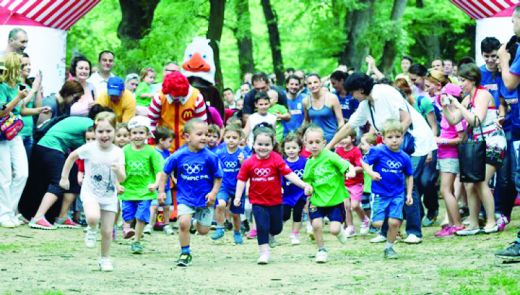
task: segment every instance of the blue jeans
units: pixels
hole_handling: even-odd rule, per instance
[[[426,158],[421,162],[422,164],[414,168],[414,185],[417,189],[419,196],[419,200],[423,195],[423,201],[424,207],[428,210],[426,215],[424,211],[423,206],[420,207],[421,211],[421,216],[427,215],[429,218],[433,218],[437,216],[439,207],[438,196],[439,187],[437,183],[439,176],[439,172],[437,169],[437,151],[432,151],[432,160],[428,163],[425,162]]]
[[[501,167],[498,168],[497,173],[496,187],[494,195],[495,203],[495,212],[506,216],[510,221],[512,210],[516,196],[514,173],[516,166],[517,156],[513,144],[513,140],[511,131],[505,132],[507,143],[507,150]]]
[[[420,177],[426,160],[426,155],[424,156],[416,157],[412,156],[411,160],[414,173],[414,184],[412,197],[413,199],[413,204],[410,206],[404,204],[404,208],[406,223],[406,231],[407,235],[413,234],[420,238],[422,237],[421,216],[421,203],[420,198],[418,193],[417,184],[416,178]],[[386,236],[388,229],[387,219],[385,221],[381,229],[381,235]]]
[[[34,142],[32,136],[22,136],[23,142],[27,156],[27,157],[29,161],[32,153],[33,144]]]

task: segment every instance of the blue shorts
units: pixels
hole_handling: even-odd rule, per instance
[[[146,223],[150,223],[150,208],[152,200],[142,200],[140,201],[122,201],[122,216],[125,222],[133,221],[133,219],[137,219]]]
[[[159,205],[158,199],[156,199],[152,200],[151,205],[152,206],[171,206],[172,204],[172,197],[171,190],[167,191],[166,192],[166,199],[163,205]]]
[[[388,218],[403,220],[403,209],[405,196],[402,194],[395,196],[389,197],[376,194],[372,194],[371,206],[372,208],[371,215],[372,213],[371,220],[374,222],[379,221],[383,221]]]
[[[222,200],[226,202],[226,203],[230,203],[230,212],[234,214],[244,214],[245,210],[245,194],[242,195],[241,201],[241,205],[238,207],[234,206],[233,202],[235,194],[235,191],[231,191],[230,189],[223,188],[221,187],[216,197],[217,201]],[[216,206],[218,202],[215,202],[215,206]]]
[[[319,207],[315,206],[310,203],[309,204],[308,209],[310,218],[311,220],[319,218],[328,217],[328,218],[331,222],[334,221],[342,223],[344,221],[345,217],[345,208],[343,203],[338,204],[338,205],[327,207]]]

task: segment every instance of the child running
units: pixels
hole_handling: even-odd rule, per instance
[[[152,200],[157,198],[157,189],[159,185],[159,178],[163,165],[162,157],[156,152],[154,148],[146,144],[150,130],[150,121],[147,117],[141,116],[134,116],[128,123],[128,128],[130,131],[130,138],[131,144],[125,146],[123,149],[125,156],[125,169],[127,176],[126,180],[121,185],[124,191],[119,197],[122,201],[122,214],[124,222],[130,225],[135,219],[135,240],[131,245],[130,249],[133,254],[142,254],[144,249],[141,240],[145,224],[150,223],[150,209]],[[164,199],[160,199],[159,202],[164,202]]]
[[[217,224],[216,230],[211,237],[214,241],[224,237],[224,228],[225,214],[227,206],[230,202],[230,211],[232,215],[234,233],[233,235],[235,244],[243,244],[242,236],[240,231],[241,221],[240,215],[244,213],[244,198],[242,198],[240,206],[233,206],[233,198],[235,194],[237,183],[237,176],[244,159],[244,149],[238,146],[240,141],[244,137],[243,132],[239,125],[229,125],[224,130],[224,139],[225,145],[216,152],[221,164],[223,173],[223,181],[217,196],[217,201],[215,213],[215,217]]]
[[[307,199],[303,190],[290,182],[291,181],[283,181],[283,218],[284,222],[290,219],[292,213],[293,221],[291,235],[290,234],[291,245],[300,245],[299,233],[301,225],[303,209],[304,209]],[[299,137],[294,133],[289,133],[284,139],[282,143],[282,147],[285,157],[285,162],[289,167],[298,177],[302,178],[307,159],[304,157],[299,155],[301,149],[302,143]]]
[[[210,124],[208,127],[208,141],[207,148],[211,151],[215,153],[219,147],[219,143],[221,135],[221,131],[218,125],[214,124]]]
[[[99,261],[99,266],[101,271],[113,271],[113,266],[109,258],[109,250],[112,239],[112,231],[118,206],[116,186],[117,181],[121,182],[125,180],[125,159],[123,151],[118,147],[113,144],[116,122],[116,117],[113,113],[107,112],[101,112],[95,118],[95,125],[96,141],[87,143],[71,153],[67,159],[63,168],[60,182],[60,186],[64,189],[68,189],[70,185],[68,177],[73,164],[77,159],[81,159],[85,160],[85,177],[81,189],[81,198],[88,225],[85,237],[85,245],[90,248],[94,247],[96,243],[98,223],[101,221],[101,232],[102,236],[101,253],[101,257]]]
[[[179,236],[179,240],[181,248],[181,253],[177,262],[177,266],[185,267],[191,264],[192,258],[190,247],[190,229],[192,217],[197,221],[196,227],[199,234],[204,235],[208,233],[213,219],[213,210],[215,199],[221,185],[223,176],[217,156],[206,148],[208,137],[208,127],[207,123],[199,119],[192,119],[185,124],[183,132],[186,142],[186,146],[179,149],[167,159],[163,171],[160,176],[159,195],[160,199],[165,199],[165,186],[168,175],[173,175],[177,181],[176,187],[177,191],[178,213],[178,220],[180,229]]]
[[[257,261],[258,264],[267,264],[269,261],[269,235],[278,235],[283,229],[282,209],[281,176],[283,176],[290,181],[299,187],[305,190],[308,194],[312,193],[312,187],[302,181],[287,165],[278,153],[272,152],[276,142],[274,128],[261,125],[253,131],[253,147],[254,153],[249,159],[245,160],[239,172],[234,201],[234,206],[239,207],[242,202],[242,197],[247,181],[250,180],[249,195],[249,200],[252,205],[253,214],[256,224],[257,238],[260,256]]]
[[[309,158],[305,167],[303,179],[311,184],[314,190],[309,203],[309,215],[318,249],[315,260],[318,264],[327,262],[327,251],[324,246],[323,233],[323,218],[327,216],[330,221],[330,230],[331,234],[335,235],[341,243],[346,243],[347,239],[346,233],[342,226],[345,214],[344,200],[348,197],[348,193],[344,184],[345,177],[350,178],[355,176],[355,171],[350,163],[329,150],[325,149],[326,142],[324,138],[324,132],[320,127],[311,125],[305,132],[304,139],[306,147],[311,153],[311,157]]]
[[[362,166],[372,179],[372,225],[379,229],[387,218],[389,227],[384,252],[384,257],[390,259],[396,259],[398,256],[393,247],[398,231],[403,219],[403,206],[405,202],[405,192],[406,194],[406,204],[409,206],[413,204],[412,194],[413,186],[413,170],[410,157],[400,148],[402,141],[403,131],[401,123],[396,120],[390,119],[384,123],[382,132],[384,144],[373,147],[363,159]]]

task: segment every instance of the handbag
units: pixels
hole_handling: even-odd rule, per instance
[[[20,117],[15,115],[11,112],[9,114],[5,116],[0,119],[0,140],[11,140],[21,131],[24,126],[24,124],[21,118]]]
[[[469,135],[467,130],[466,140],[459,144],[458,149],[458,156],[460,171],[460,181],[464,183],[477,183],[485,180],[486,162],[486,143],[480,120],[476,115],[474,127],[478,119],[482,140],[477,140],[473,139],[473,134]]]

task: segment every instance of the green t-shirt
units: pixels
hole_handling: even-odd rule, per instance
[[[283,115],[284,114],[288,113],[288,111],[286,107],[282,105],[278,104],[274,104],[276,105],[272,105],[268,110],[268,113],[275,115],[278,113]],[[275,125],[276,137],[277,141],[280,142],[282,141],[284,133],[284,128],[280,120],[277,120],[276,127]]]
[[[429,125],[428,121],[427,116],[430,112],[434,112],[434,107],[432,102],[430,98],[426,97],[422,96],[424,97],[417,97],[416,100],[415,104],[413,106],[423,117],[427,122]],[[419,99],[420,101],[420,107],[419,104]]]
[[[364,171],[364,193],[371,193],[371,189],[372,179],[367,172]]]
[[[140,95],[144,94],[148,94],[153,93],[151,86],[147,83],[143,82],[141,82],[136,89],[135,94],[136,99],[136,103],[138,106],[142,106],[147,107],[150,105],[151,99],[150,97],[143,97]]]
[[[18,94],[19,90],[18,89],[18,84],[14,87],[9,86],[7,83],[0,83],[0,106],[6,105],[9,102],[15,99]],[[20,115],[21,108],[22,104],[22,102],[20,102],[12,111],[12,113],[16,115]]]
[[[94,124],[93,120],[87,117],[72,116],[62,120],[51,127],[38,143],[39,145],[65,153],[74,150],[85,143],[85,131]]]
[[[311,185],[314,191],[310,201],[312,205],[319,207],[328,207],[337,205],[343,202],[349,195],[344,183],[344,175],[349,168],[350,164],[338,155],[326,149],[324,149],[317,158],[312,157],[307,160],[304,171],[303,180]]]
[[[125,156],[125,167],[126,177],[125,181],[121,184],[124,188],[124,193],[118,196],[120,199],[125,201],[132,200],[151,200],[157,198],[157,193],[149,191],[148,186],[154,183],[156,175],[163,169],[163,159],[161,155],[155,151],[153,147],[146,145],[140,150],[135,150],[131,143],[122,148]]]

